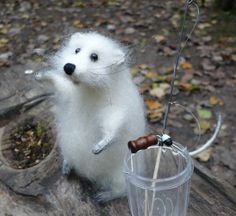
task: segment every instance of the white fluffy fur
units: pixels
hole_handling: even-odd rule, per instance
[[[145,134],[145,122],[143,102],[138,92],[136,87],[133,83],[125,59],[126,52],[121,45],[109,38],[93,32],[86,33],[75,33],[70,38],[51,60],[53,65],[52,71],[40,74],[37,77],[43,80],[48,79],[53,81],[56,90],[57,102],[55,112],[57,127],[58,142],[64,159],[64,172],[68,171],[70,167],[74,169],[78,175],[83,176],[96,183],[100,188],[101,192],[98,197],[100,200],[105,201],[121,196],[125,194],[125,183],[122,171],[124,156],[128,150],[127,146],[127,142],[140,136]],[[70,76],[65,73],[63,68],[66,63],[73,63],[76,67],[75,72]],[[92,52],[98,54],[98,62],[91,61],[90,56]],[[79,53],[75,53],[76,47],[81,49]]]

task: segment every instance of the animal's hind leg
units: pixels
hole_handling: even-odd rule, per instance
[[[110,190],[108,190],[102,191],[96,194],[95,198],[99,203],[103,203],[119,198],[126,196],[126,190],[125,181],[122,175],[122,173],[121,172],[119,176],[115,176],[112,181],[110,185],[112,185],[111,186]],[[115,178],[116,177],[118,178]]]

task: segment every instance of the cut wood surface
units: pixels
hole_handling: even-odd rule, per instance
[[[73,175],[68,178],[63,176],[60,171],[61,169],[62,159],[59,153],[56,144],[52,151],[48,157],[36,166],[27,169],[19,170],[11,168],[7,163],[1,153],[0,156],[0,216],[43,216],[47,215],[66,216],[85,216],[89,215],[94,216],[126,216],[130,215],[127,199],[125,198],[116,200],[103,205],[98,204],[93,198],[95,190],[90,183]],[[236,190],[227,183],[211,175],[210,171],[195,161],[196,168],[192,179],[190,201],[188,215],[193,216],[211,216],[216,215],[225,216],[236,216],[236,205],[235,198]],[[2,76],[4,79],[4,85],[1,85],[1,98],[14,94],[10,99],[10,102],[6,103],[0,107],[0,109],[5,109],[10,106],[18,104],[26,100],[26,95],[34,96],[45,92],[40,86],[33,87],[33,82],[23,79],[23,75],[19,77],[14,71],[8,72]],[[9,125],[0,129],[0,145],[3,149],[3,138],[7,134]],[[24,94],[17,93],[17,87],[21,87]],[[37,111],[32,112],[37,116]],[[14,117],[19,119],[19,114]],[[8,87],[10,82],[13,83]]]

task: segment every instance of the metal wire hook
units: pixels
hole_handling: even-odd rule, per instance
[[[188,0],[187,2],[189,5],[193,3],[194,0]]]
[[[167,126],[169,113],[171,108],[173,95],[174,83],[176,79],[176,75],[178,68],[179,62],[181,55],[183,49],[182,44],[183,39],[184,35],[184,29],[186,21],[187,14],[190,6],[191,5],[193,4],[196,8],[197,11],[196,18],[194,25],[189,34],[187,34],[187,38],[184,42],[184,46],[186,44],[196,27],[197,24],[199,20],[199,14],[200,14],[198,5],[197,4],[194,0],[187,0],[185,6],[184,17],[181,28],[179,42],[177,52],[176,59],[174,67],[173,76],[171,83],[171,86],[169,99],[167,105],[167,106],[164,117],[163,125],[163,129],[162,133],[164,134],[165,130]]]

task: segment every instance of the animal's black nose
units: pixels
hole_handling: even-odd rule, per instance
[[[72,75],[76,67],[74,64],[68,63],[64,65],[64,70],[66,74],[71,75]]]

